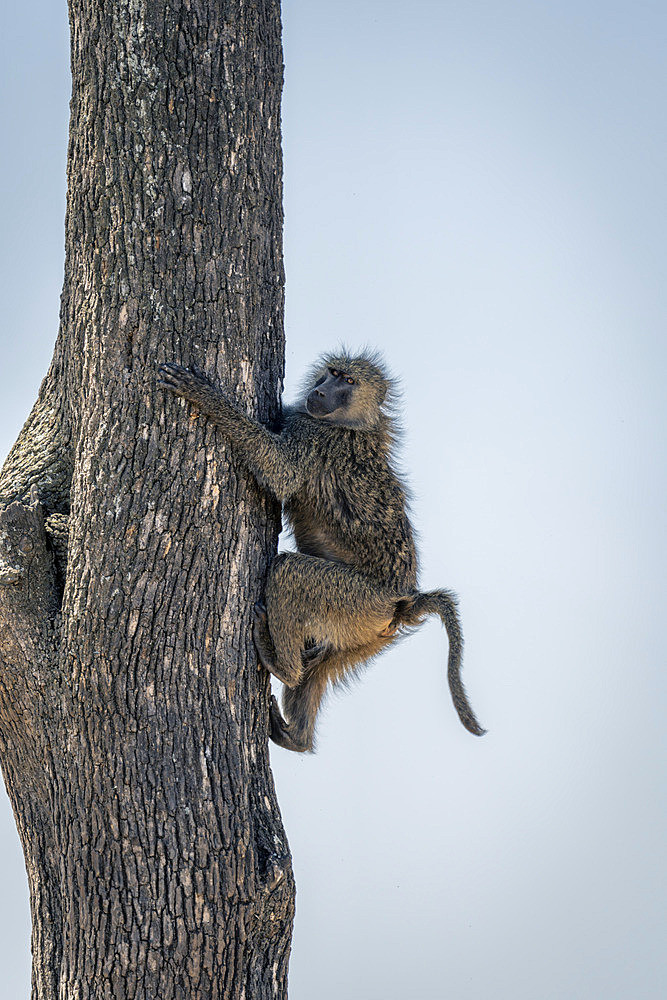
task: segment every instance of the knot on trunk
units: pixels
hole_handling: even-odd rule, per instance
[[[57,611],[59,604],[58,589],[52,547],[46,531],[43,509],[38,499],[31,499],[30,503],[14,502],[0,512],[0,600],[7,610],[11,610],[16,614],[28,614],[33,618],[52,618]]]

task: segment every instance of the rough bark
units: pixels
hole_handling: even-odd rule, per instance
[[[268,678],[258,667],[249,623],[277,537],[280,513],[244,473],[213,428],[155,388],[155,365],[168,358],[198,365],[219,380],[249,414],[268,421],[276,414],[282,377],[283,296],[280,119],[282,64],[279,0],[115,0],[114,4],[70,0],[73,90],[69,146],[65,276],[58,341],[40,396],[0,476],[0,760],[25,853],[33,918],[33,999],[55,1000],[285,997],[295,893],[289,853],[277,806],[267,750]]]

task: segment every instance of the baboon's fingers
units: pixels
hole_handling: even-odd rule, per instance
[[[168,389],[176,394],[185,396],[202,388],[211,389],[211,382],[199,372],[171,362],[159,365],[157,386]]]
[[[174,363],[165,363],[158,366],[158,384],[170,388],[177,387],[181,382],[183,375],[187,374],[187,369]]]

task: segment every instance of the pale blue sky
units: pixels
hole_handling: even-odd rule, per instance
[[[318,755],[306,758],[272,750],[277,785],[292,848],[298,889],[290,1000],[661,1000],[666,995],[665,824],[665,345],[666,7],[659,2],[391,2],[286,0],[284,7],[286,82],[284,109],[288,396],[315,353],[341,342],[376,345],[402,379],[405,410],[402,459],[412,485],[425,584],[458,590],[467,641],[465,677],[472,703],[490,734],[478,741],[459,727],[445,684],[446,639],[434,622],[374,665],[350,693],[332,698],[321,718]],[[5,154],[0,163],[4,208],[0,453],[5,454],[26,416],[53,349],[61,284],[68,82],[66,5],[39,1],[6,9],[0,43]],[[0,907],[0,966],[6,996],[28,996],[29,962],[25,877],[10,810],[4,799],[0,820],[3,861]]]

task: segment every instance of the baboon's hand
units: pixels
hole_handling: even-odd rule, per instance
[[[172,362],[159,365],[157,384],[161,387],[169,390],[176,395],[196,404],[200,404],[214,395],[219,397],[220,393],[202,373],[191,368],[187,368]]]

